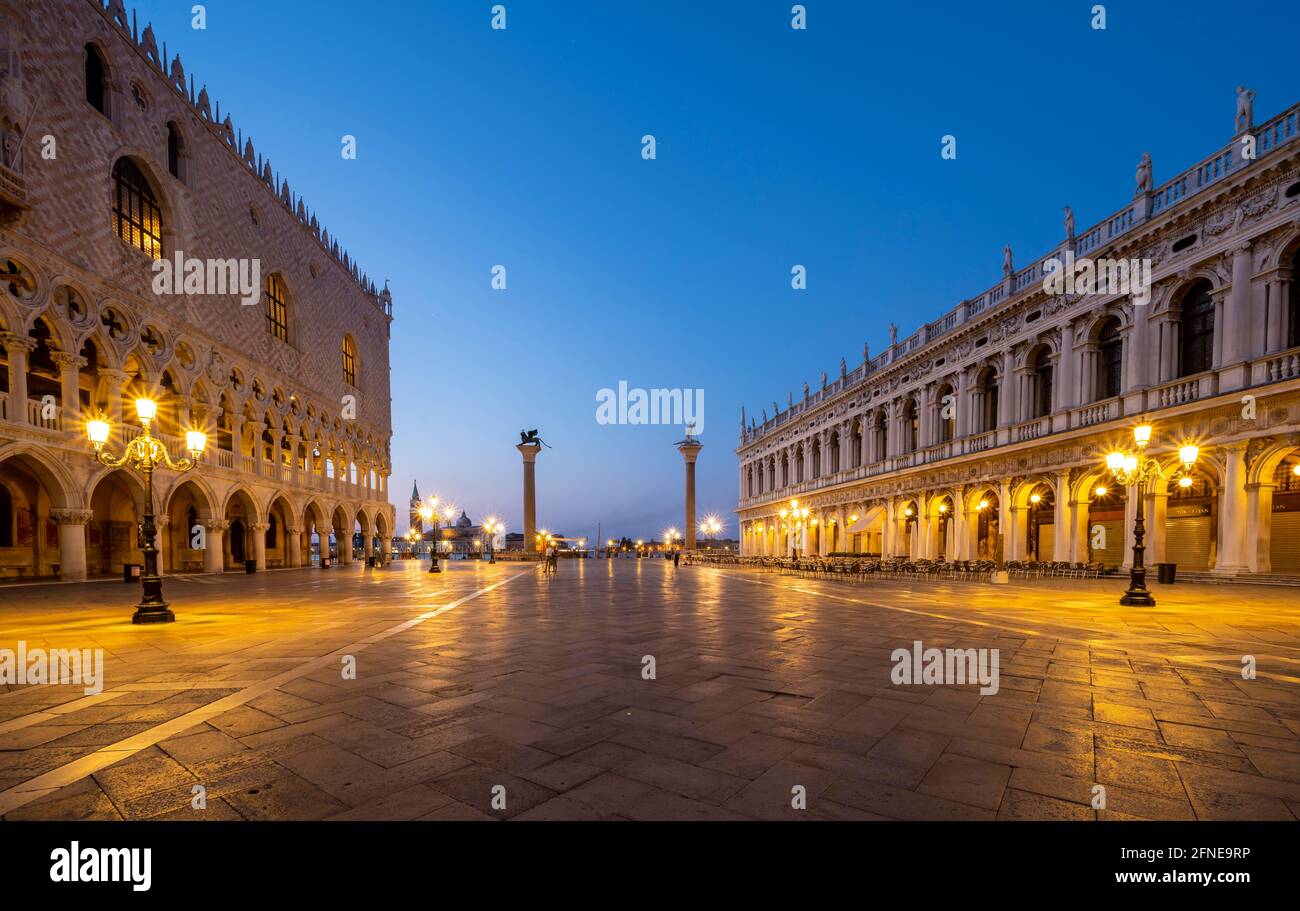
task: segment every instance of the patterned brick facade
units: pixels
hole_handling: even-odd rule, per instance
[[[0,217],[0,347],[0,488],[0,575],[83,577],[88,572],[111,572],[140,556],[129,533],[140,514],[144,495],[135,477],[97,465],[86,442],[84,421],[102,415],[114,422],[116,448],[132,433],[132,400],[143,393],[161,400],[159,430],[180,456],[179,435],[190,426],[208,431],[210,444],[200,469],[181,477],[164,471],[155,488],[165,569],[219,571],[249,558],[265,565],[304,566],[334,533],[338,560],[350,561],[353,529],[363,532],[367,554],[393,531],[395,517],[387,496],[391,427],[388,349],[392,296],[372,282],[233,123],[145,28],[142,33],[118,0],[40,0],[36,3],[0,0],[0,132]],[[116,170],[124,160],[139,170],[161,213],[162,258],[259,261],[261,278],[256,305],[229,294],[154,294],[154,257],[120,238],[114,214]],[[268,330],[267,281],[277,282],[287,302],[287,342]],[[345,377],[345,339],[354,349],[355,383]],[[98,70],[103,72],[102,102],[95,85]],[[88,557],[74,554],[84,537]]]

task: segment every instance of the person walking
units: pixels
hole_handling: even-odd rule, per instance
[[[675,550],[673,553],[673,563],[675,568],[679,566],[680,560],[680,551]]]

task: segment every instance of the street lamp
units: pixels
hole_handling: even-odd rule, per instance
[[[488,564],[495,564],[495,551],[494,542],[495,536],[501,533],[504,529],[504,525],[499,519],[494,516],[489,516],[484,522],[482,527],[485,534],[486,546],[489,556]]]
[[[806,507],[800,507],[796,498],[791,500],[788,508],[782,508],[779,512],[779,516],[783,522],[787,523],[785,530],[802,530],[804,524],[808,519],[811,511]],[[795,558],[798,558],[798,547],[795,547]]]
[[[723,524],[720,518],[714,514],[708,514],[701,520],[700,527],[708,539],[716,540],[717,535],[723,530]]]
[[[437,506],[438,498],[434,496],[416,510],[422,521],[431,525],[430,559],[431,565],[428,573],[441,573],[437,551],[437,544],[439,528]]]
[[[1143,562],[1145,529],[1142,487],[1163,475],[1159,463],[1145,454],[1152,435],[1152,426],[1144,423],[1134,428],[1133,434],[1136,451],[1115,450],[1107,455],[1106,464],[1113,477],[1123,486],[1138,486],[1138,500],[1135,511],[1133,558],[1130,573],[1130,585],[1119,602],[1127,606],[1155,606],[1155,600],[1146,587],[1146,570]],[[1186,444],[1179,448],[1179,456],[1184,471],[1179,480],[1180,486],[1190,487],[1193,483],[1190,471],[1199,457],[1198,446]]]
[[[183,473],[195,468],[206,445],[206,434],[197,430],[186,431],[186,446],[191,458],[173,460],[163,442],[152,435],[150,430],[157,413],[157,403],[151,399],[141,398],[135,401],[136,412],[143,429],[142,433],[130,441],[119,458],[105,450],[111,431],[110,423],[102,418],[87,422],[87,434],[99,462],[113,468],[133,468],[144,477],[145,499],[142,532],[144,565],[141,579],[143,594],[131,621],[135,624],[174,622],[175,616],[162,596],[162,580],[158,573],[155,515],[153,508],[153,472],[160,467]]]

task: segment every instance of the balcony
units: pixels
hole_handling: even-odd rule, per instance
[[[340,475],[337,479],[322,472],[313,472],[300,462],[296,472],[293,464],[278,463],[217,447],[213,437],[203,455],[203,471],[217,477],[226,476],[228,480],[245,481],[263,480],[277,486],[284,485],[307,490],[318,490],[353,498],[382,501],[387,498],[382,477],[377,477],[374,486],[353,482]],[[60,408],[46,418],[42,401],[28,399],[22,419],[15,420],[14,411],[20,407],[10,392],[0,392],[0,443],[34,434],[44,440],[43,444],[62,451],[75,460],[78,456],[93,461],[93,452],[85,437],[80,416],[65,421]],[[143,433],[139,425],[121,423],[115,425],[111,448],[119,449]],[[155,435],[175,458],[187,455],[184,436],[155,431]],[[358,467],[358,478],[368,476]]]

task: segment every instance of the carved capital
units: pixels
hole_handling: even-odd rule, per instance
[[[93,511],[78,509],[51,509],[50,518],[60,525],[87,525],[93,518]]]
[[[231,524],[230,521],[222,519],[205,519],[200,522],[208,532],[223,533],[229,529]]]
[[[78,370],[86,366],[88,362],[86,358],[76,355],[64,352],[56,352],[51,355],[51,359],[60,367],[65,369],[70,368]]]

